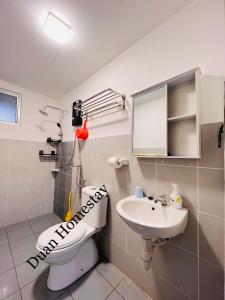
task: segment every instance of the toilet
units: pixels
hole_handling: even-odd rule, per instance
[[[63,289],[81,277],[99,261],[99,254],[96,245],[93,239],[93,235],[104,227],[106,223],[107,201],[107,193],[100,191],[104,195],[100,201],[95,204],[94,208],[88,212],[85,216],[45,258],[45,262],[49,264],[50,268],[47,283],[48,289],[55,291]],[[67,223],[63,221],[63,223],[58,224],[51,227],[46,230],[40,235],[36,246],[38,251],[42,251],[45,246],[46,246],[56,233],[55,232],[62,224],[65,228]],[[93,186],[87,186],[82,189],[82,207],[90,198],[90,196],[94,196],[98,188]]]

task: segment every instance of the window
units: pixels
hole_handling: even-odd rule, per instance
[[[21,95],[11,92],[6,90],[0,89],[0,122],[2,123],[19,124],[20,113],[20,109]]]

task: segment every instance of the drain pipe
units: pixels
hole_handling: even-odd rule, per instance
[[[151,262],[153,254],[153,246],[150,239],[144,239],[143,237],[142,257],[142,260],[145,262]]]
[[[145,239],[143,238],[142,255],[142,259],[144,263],[144,268],[146,271],[150,269],[150,267],[152,260],[153,255],[154,247],[153,247],[150,239]]]
[[[142,259],[144,263],[145,270],[147,270],[150,268],[150,264],[151,264],[153,258],[153,254],[155,247],[159,247],[165,245],[168,241],[170,239],[157,238],[147,239],[143,238],[142,255]]]

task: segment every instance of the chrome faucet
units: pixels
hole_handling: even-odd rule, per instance
[[[160,202],[162,205],[163,206],[167,206],[169,202],[168,203],[167,196],[166,194],[162,194],[164,195],[160,195],[159,198],[160,199],[155,199],[154,202],[156,203]]]

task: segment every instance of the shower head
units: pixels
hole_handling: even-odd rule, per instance
[[[39,109],[39,112],[44,115],[47,116],[48,114],[45,109]]]

